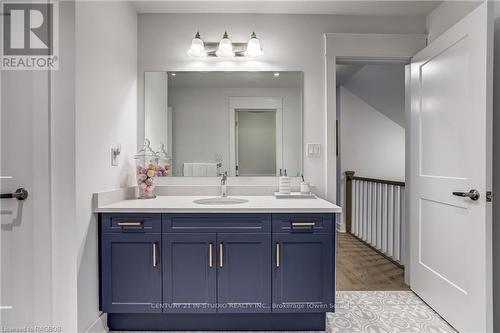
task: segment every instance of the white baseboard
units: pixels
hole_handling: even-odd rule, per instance
[[[86,333],[105,333],[109,332],[109,330],[107,326],[107,314],[103,312],[85,332]]]

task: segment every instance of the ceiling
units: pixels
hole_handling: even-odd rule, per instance
[[[346,82],[365,65],[363,64],[336,64],[336,85],[337,87],[342,85]]]
[[[270,14],[319,14],[342,15],[362,15],[385,16],[426,16],[443,1],[429,1],[425,0],[417,1],[377,1],[373,0],[357,1],[343,1],[329,0],[315,1],[293,0],[256,0],[252,1],[238,0],[225,0],[221,1],[201,0],[186,0],[182,1],[176,0],[158,0],[154,1],[146,0],[138,0],[133,2],[136,8],[139,13],[247,13]]]
[[[172,76],[173,72],[169,72],[168,84],[169,88],[302,88],[303,72],[280,72],[278,77],[274,76],[274,72],[175,72],[176,76]]]

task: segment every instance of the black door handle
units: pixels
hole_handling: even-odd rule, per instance
[[[468,192],[453,192],[452,194],[456,196],[465,197],[469,198],[472,200],[476,201],[480,198],[480,194],[477,190],[473,189],[472,189]]]
[[[28,197],[28,192],[26,189],[22,188],[18,188],[15,192],[11,193],[1,193],[0,195],[0,199],[8,199],[15,198],[19,200],[26,200]]]

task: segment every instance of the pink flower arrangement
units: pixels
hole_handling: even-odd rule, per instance
[[[137,168],[137,179],[139,188],[141,193],[141,197],[150,198],[154,197],[154,188],[155,190],[154,178],[156,175],[156,166],[154,163],[150,163],[148,166],[138,165]]]
[[[156,170],[156,175],[159,177],[166,177],[171,175],[171,168],[170,164],[165,164],[163,165],[159,164]]]

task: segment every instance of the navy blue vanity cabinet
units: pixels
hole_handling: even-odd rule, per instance
[[[163,290],[166,313],[250,313],[271,312],[271,214],[164,214],[162,218],[163,223],[164,263],[165,270]]]
[[[335,276],[335,223],[334,214],[318,214],[213,213],[115,214],[100,214],[100,238],[101,310],[107,313],[109,330],[166,331],[193,330],[198,331],[231,330],[258,331],[267,330],[325,330],[326,312],[334,310]]]
[[[218,260],[217,264],[218,268],[217,289],[218,293],[219,313],[250,313],[271,312],[271,234],[262,234],[256,233],[252,234],[240,233],[217,233],[218,251]]]
[[[275,214],[273,218],[273,243],[274,253],[273,276],[273,312],[280,313],[315,312],[325,312],[334,310],[334,244],[334,222],[331,214],[299,215]]]
[[[161,214],[100,214],[100,268],[101,310],[108,313],[161,313],[162,293],[161,238]]]
[[[164,272],[163,289],[164,313],[216,313],[216,233],[173,233],[171,234],[163,234],[163,262]]]
[[[161,234],[117,233],[102,234],[101,254],[102,311],[109,313],[152,313],[161,312],[162,292],[162,272],[160,259]]]

